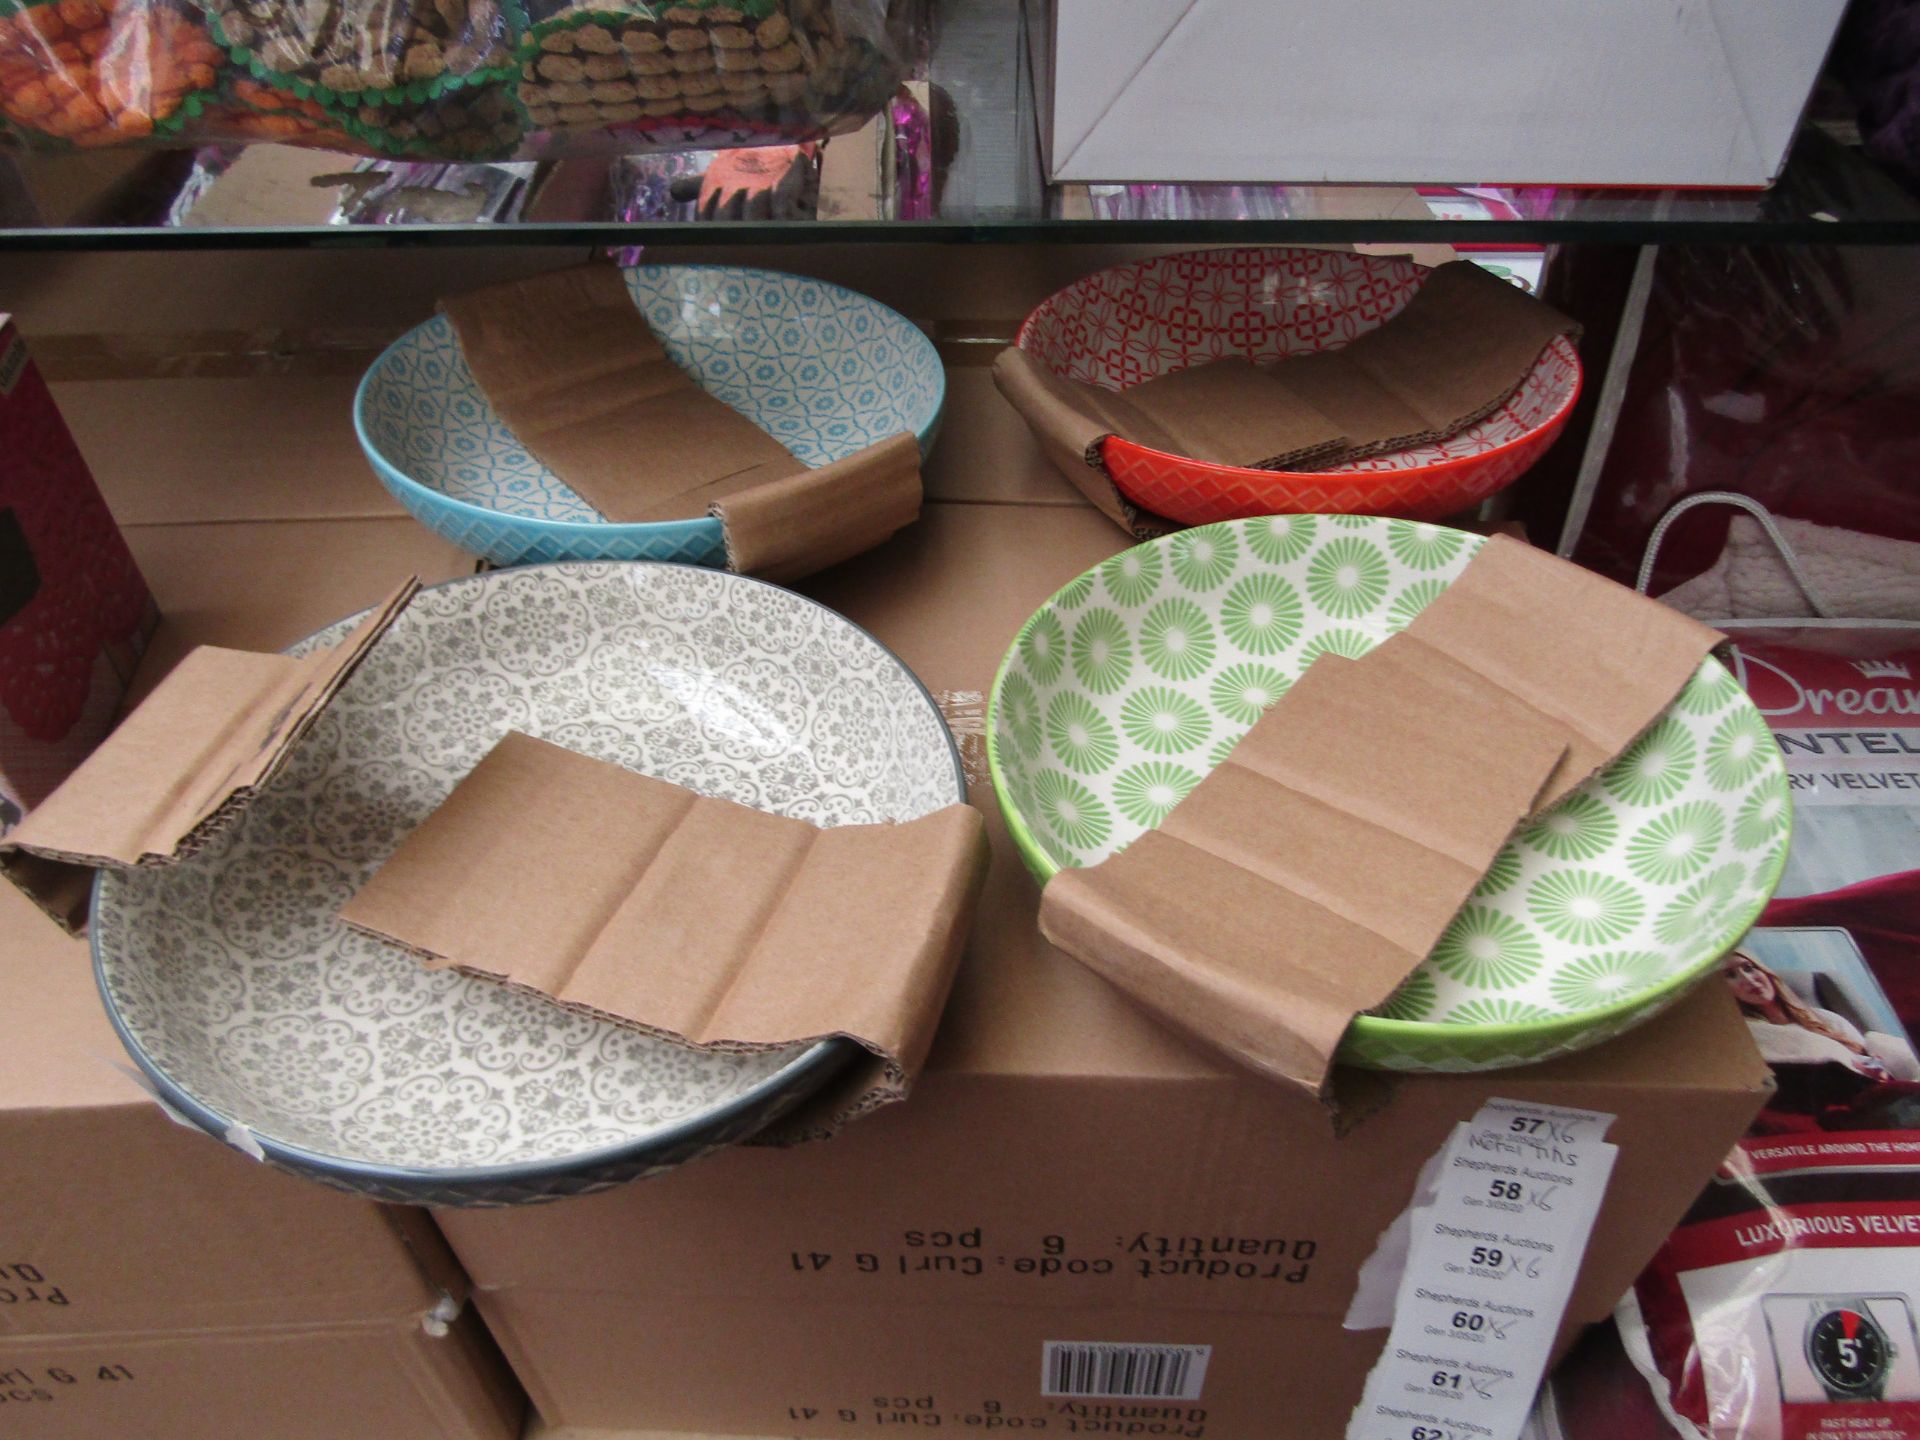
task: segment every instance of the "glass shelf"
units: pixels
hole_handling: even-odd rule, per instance
[[[944,0],[915,92],[926,100],[934,157],[930,184],[910,196],[887,178],[907,171],[900,154],[886,151],[899,125],[829,142],[856,180],[868,166],[877,178],[821,205],[833,217],[706,221],[687,218],[692,204],[664,204],[631,220],[603,219],[607,186],[596,171],[584,184],[547,183],[559,173],[549,164],[526,185],[533,199],[520,219],[482,223],[183,225],[143,222],[88,226],[44,225],[0,229],[0,249],[266,248],[425,245],[818,243],[823,241],[1312,242],[1444,243],[1499,246],[1571,243],[1920,243],[1920,200],[1870,162],[1816,127],[1803,129],[1781,180],[1765,191],[1302,185],[1047,185],[1042,176],[1031,74],[1018,0]],[[37,161],[42,173],[56,177],[65,161]],[[591,169],[600,162],[567,161],[560,165]],[[664,167],[687,173],[684,156]]]

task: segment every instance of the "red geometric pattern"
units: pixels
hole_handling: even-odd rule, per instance
[[[1409,300],[1428,272],[1408,261],[1348,253],[1262,247],[1185,253],[1114,267],[1086,277],[1045,300],[1023,322],[1015,343],[1062,377],[1117,390],[1206,361],[1239,356],[1259,362],[1341,346],[1384,322]],[[1191,525],[1277,513],[1366,513],[1429,521],[1454,514],[1505,488],[1534,463],[1563,429],[1581,387],[1581,365],[1573,343],[1561,336],[1549,345],[1517,392],[1493,415],[1442,441],[1312,472],[1258,470],[1202,462],[1109,436],[1102,449],[1105,469],[1123,494],[1142,509]]]

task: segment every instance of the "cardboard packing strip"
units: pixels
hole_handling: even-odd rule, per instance
[[[794,580],[873,548],[918,517],[922,495],[917,442],[905,431],[813,470],[743,415],[705,391],[671,359],[640,314],[614,266],[593,263],[490,286],[441,300],[472,373],[510,430],[535,457],[611,522],[623,523],[719,517],[731,569],[776,581]]]
[[[1096,866],[1061,869],[1044,888],[1039,918],[1043,934],[1169,1023],[1257,1071],[1329,1100],[1331,1065],[1354,1016],[1385,1003],[1431,949],[1521,819],[1564,798],[1658,718],[1720,635],[1695,621],[1519,542],[1496,535],[1412,626],[1358,659],[1323,655],[1158,826]]]
[[[1161,375],[1119,392],[1065,378],[1016,345],[1001,353],[994,365],[995,382],[1037,434],[1050,459],[1099,509],[1141,539],[1179,527],[1135,507],[1103,471],[1102,446],[1113,435],[1154,449],[1216,464],[1260,469],[1309,471],[1442,439],[1483,419],[1514,395],[1552,338],[1578,332],[1573,321],[1471,262],[1456,261],[1437,267],[1398,314],[1344,346],[1260,364],[1232,356]]]
[[[293,748],[420,587],[411,577],[388,596],[341,643],[301,658],[203,646],[191,652],[60,787],[0,840],[0,870],[45,912],[73,934],[84,929],[94,869],[172,864],[193,855],[279,772]]]
[[[821,1139],[871,1109],[903,1099],[933,1040],[984,879],[988,857],[981,814],[959,803],[910,822],[824,827],[710,797],[515,732],[505,737],[401,845],[341,911],[344,924],[427,959],[546,996],[563,1006],[691,1045],[745,1051],[785,1048],[837,1036],[856,1041],[868,1054],[760,1140]]]

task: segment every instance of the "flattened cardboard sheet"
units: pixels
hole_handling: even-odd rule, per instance
[[[1044,890],[1039,921],[1046,936],[1174,1025],[1254,1069],[1324,1097],[1335,1050],[1356,1014],[1385,1002],[1438,940],[1565,752],[1561,733],[1522,704],[1430,650],[1389,642],[1359,660],[1323,655],[1162,823],[1102,864],[1059,872]]]
[[[1138,540],[1153,539],[1181,528],[1178,524],[1133,505],[1119,490],[1103,468],[1102,445],[1107,436],[1118,433],[1118,424],[1106,406],[1117,393],[1080,385],[1060,377],[1022,349],[1012,345],[996,356],[992,373],[997,389],[1021,413],[1053,466],[1101,512]]]
[[[922,494],[918,446],[912,436],[902,433],[840,461],[754,486],[713,503],[712,511],[721,520],[730,570],[778,582],[796,580],[873,548],[918,519]]]
[[[1171,1022],[1255,1069],[1325,1097],[1331,1059],[1354,1015],[1382,1004],[1433,946],[1521,817],[1554,804],[1628,746],[1669,704],[1720,636],[1677,612],[1511,538],[1493,536],[1440,598],[1401,632],[1356,661],[1324,655],[1159,826],[1097,866],[1060,871],[1043,891],[1040,925],[1049,938]]]
[[[852,1117],[903,1097],[932,1040],[985,873],[986,846],[979,812],[958,804],[908,823],[820,827],[710,797],[515,732],[503,739],[391,856],[341,912],[344,923],[436,962],[543,994],[564,1006],[696,1045],[756,1051],[844,1035],[870,1052],[843,1081],[782,1122],[781,1133],[798,1139],[831,1133]]]
[[[1101,468],[1101,444],[1111,434],[1166,452],[1225,465],[1309,471],[1442,438],[1484,418],[1514,394],[1553,337],[1578,331],[1568,318],[1471,262],[1458,261],[1437,267],[1398,314],[1345,346],[1258,366],[1234,357],[1187,368],[1117,392],[1064,379],[1015,346],[996,359],[994,380],[1035,431],[1056,466],[1104,512],[1141,539],[1178,528],[1126,502]]]
[[[1461,431],[1500,407],[1520,386],[1551,339],[1579,329],[1569,318],[1472,262],[1455,261],[1434,269],[1408,303],[1385,323],[1340,348],[1291,357],[1263,370],[1289,395],[1292,406],[1320,416],[1345,436],[1345,446],[1313,463],[1292,466],[1261,458],[1243,462],[1262,468],[1309,469],[1430,442]]]
[[[528,451],[610,521],[618,523],[684,520],[719,514],[736,569],[775,579],[794,579],[870,548],[916,517],[921,495],[917,445],[903,433],[812,471],[769,434],[702,388],[673,361],[647,325],[614,267],[594,263],[490,286],[441,301],[470,369],[501,417]]]
[[[1490,536],[1459,578],[1416,618],[1402,636],[1440,651],[1520,699],[1560,726],[1569,750],[1541,796],[1540,809],[1557,803],[1628,747],[1675,698],[1707,655],[1726,636],[1667,606],[1505,534]]]
[[[77,934],[83,927],[94,868],[172,864],[194,853],[278,773],[297,743],[420,587],[409,578],[339,644],[301,658],[203,646],[191,652],[60,787],[0,841],[0,870],[62,926]]]

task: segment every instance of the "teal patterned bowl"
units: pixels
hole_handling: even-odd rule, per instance
[[[995,792],[1026,865],[1043,883],[1063,866],[1093,865],[1157,824],[1323,651],[1359,656],[1404,627],[1464,569],[1482,538],[1435,525],[1360,516],[1275,516],[1213,524],[1137,546],[1088,571],[1057,593],[1023,627],[1001,665],[987,706],[988,753]],[[1355,1020],[1339,1058],[1382,1070],[1468,1071],[1530,1063],[1600,1042],[1651,1016],[1701,979],[1752,924],[1780,880],[1792,821],[1784,764],[1761,716],[1723,665],[1708,658],[1665,713],[1615,762],[1512,838],[1441,940],[1387,1005]]]
[[[720,266],[643,266],[624,272],[635,303],[673,360],[710,393],[743,413],[810,467],[818,467],[903,431],[914,434],[925,457],[934,442],[944,405],[945,374],[930,338],[891,308],[837,285],[773,271]],[[370,367],[355,394],[354,421],[361,447],[382,483],[417,519],[471,552],[499,565],[568,560],[652,560],[723,565],[721,524],[715,518],[612,524],[529,454],[495,413],[467,367],[449,321],[438,315],[394,341]]]

